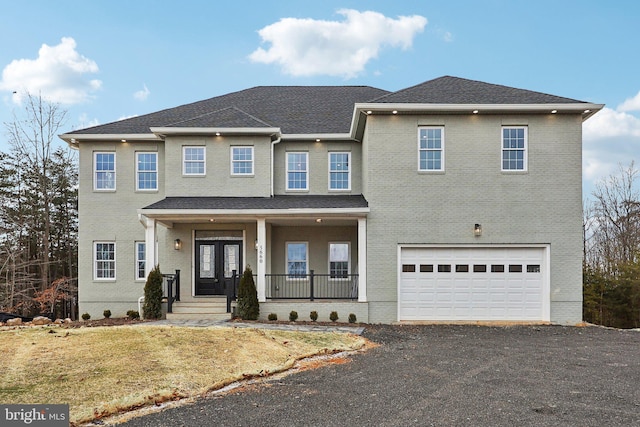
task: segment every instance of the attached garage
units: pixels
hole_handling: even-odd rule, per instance
[[[550,321],[549,260],[549,247],[545,245],[533,246],[494,246],[488,247],[466,246],[399,246],[398,316],[401,321]]]

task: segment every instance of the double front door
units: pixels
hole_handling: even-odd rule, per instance
[[[195,295],[199,296],[208,295],[231,295],[233,290],[233,285],[232,278],[234,269],[237,275],[242,275],[240,269],[242,265],[242,241],[237,240],[196,240],[195,249],[196,263],[195,286]]]

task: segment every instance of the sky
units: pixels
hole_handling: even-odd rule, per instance
[[[21,114],[26,93],[38,94],[61,105],[68,113],[63,132],[140,115],[260,85],[367,85],[393,91],[446,75],[527,89],[605,105],[604,109],[583,124],[583,195],[588,198],[597,184],[640,157],[640,3],[636,0],[441,0],[359,0],[247,0],[225,1],[193,0],[54,0],[0,0],[0,123],[10,123]],[[1,126],[0,151],[8,150],[5,126]]]

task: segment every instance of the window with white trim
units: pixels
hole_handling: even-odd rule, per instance
[[[237,147],[231,147],[231,175],[238,175],[243,176],[253,175],[254,161],[254,147],[250,146],[239,146]]]
[[[418,130],[419,134],[418,143],[418,152],[419,156],[418,161],[418,171],[444,171],[444,127],[420,127]]]
[[[136,280],[146,280],[146,246],[145,242],[135,242],[135,249],[136,257],[135,261],[136,269],[135,276]]]
[[[286,270],[288,275],[293,278],[300,278],[305,277],[308,273],[308,242],[286,242],[286,257],[287,261]]]
[[[94,152],[94,190],[103,191],[114,191],[116,188],[116,165],[115,152]]]
[[[515,127],[502,127],[502,162],[501,171],[527,171],[527,127],[521,126]]]
[[[110,280],[115,279],[116,275],[115,250],[115,242],[94,242],[94,280]]]
[[[183,175],[196,176],[204,176],[206,169],[206,161],[205,146],[199,146],[197,147],[183,147]]]
[[[349,242],[345,243],[329,243],[329,270],[330,278],[334,279],[339,278],[348,278],[349,270]]]
[[[158,188],[158,165],[157,161],[158,157],[156,152],[136,152],[136,190],[141,191],[156,191]]]
[[[286,173],[286,189],[292,191],[304,191],[308,190],[308,152],[287,152]]]
[[[350,190],[351,178],[350,163],[350,152],[329,152],[329,190]]]

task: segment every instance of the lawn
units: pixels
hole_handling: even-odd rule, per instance
[[[164,401],[197,396],[244,378],[271,374],[290,368],[296,360],[316,354],[358,349],[364,346],[365,340],[358,336],[338,333],[296,332],[224,327],[196,328],[148,325],[69,329],[54,327],[33,327],[0,331],[0,402],[4,404],[18,403],[23,404],[69,404],[71,422],[80,423],[135,408]]]

